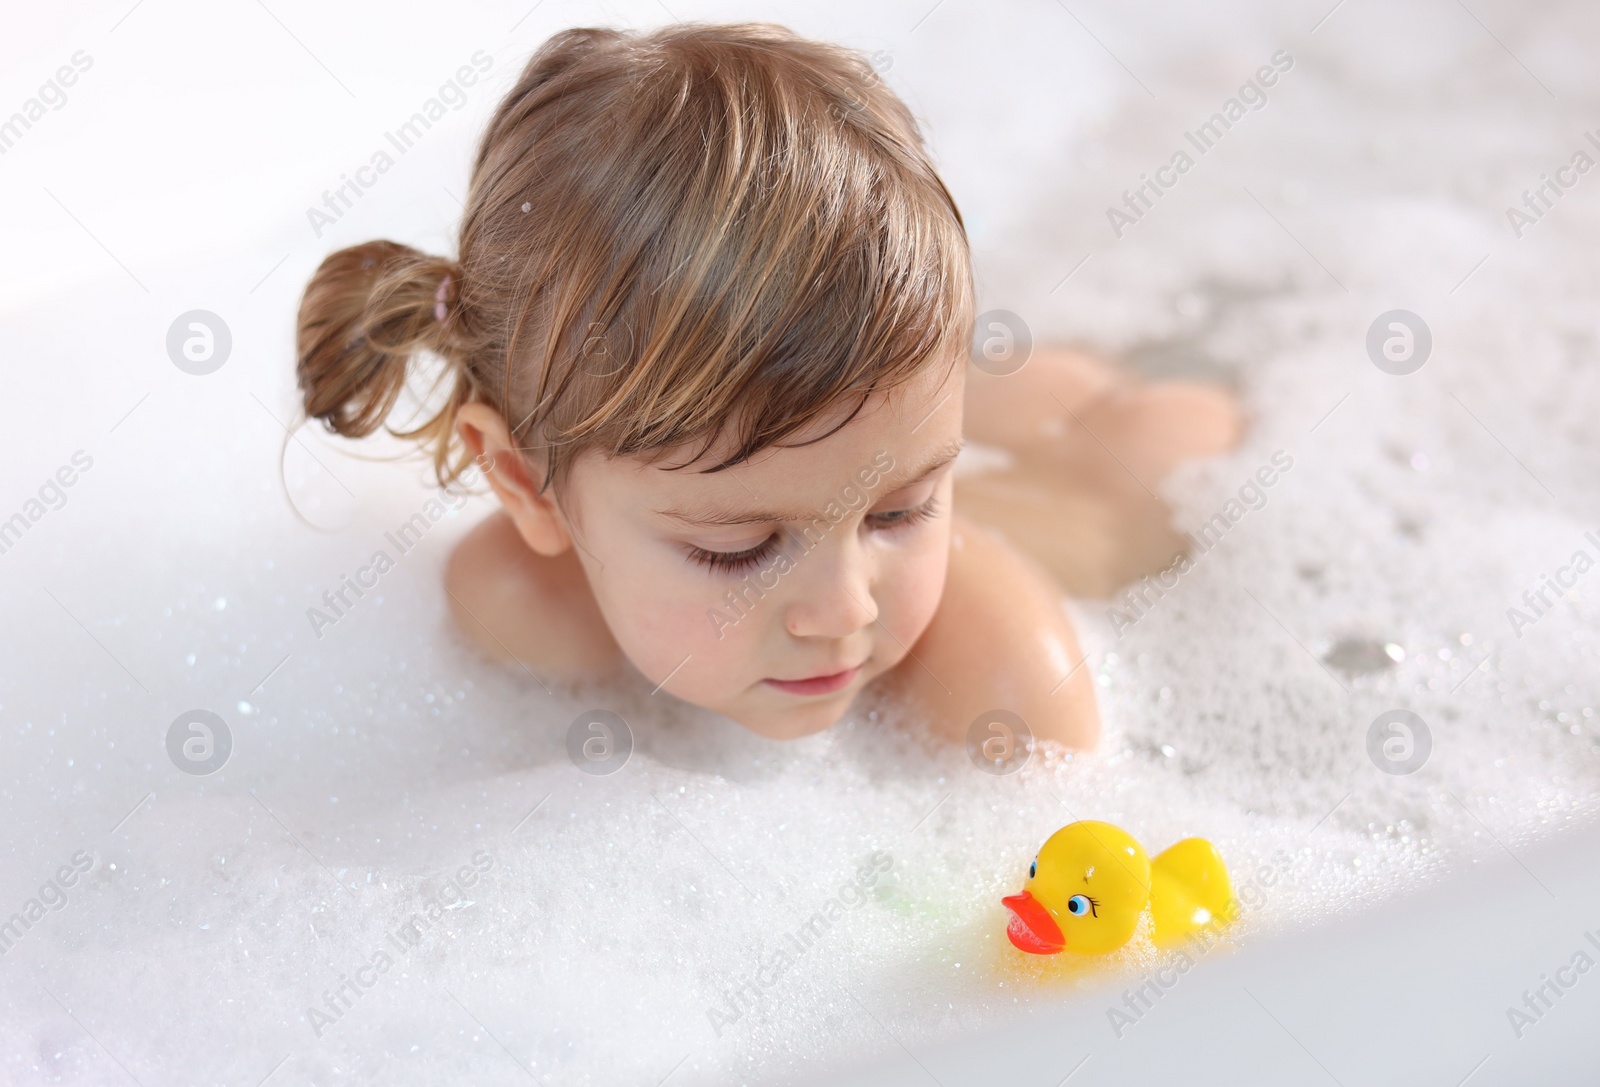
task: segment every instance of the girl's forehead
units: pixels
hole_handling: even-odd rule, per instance
[[[839,498],[841,488],[868,489],[875,498],[944,467],[960,449],[964,368],[925,372],[900,387],[871,395],[852,419],[839,426],[839,415],[817,426],[818,440],[803,435],[783,445],[763,449],[744,462],[707,472],[719,462],[719,442],[698,459],[686,462],[689,452],[654,457],[586,458],[585,471],[574,471],[620,497],[626,492],[631,502],[646,495],[650,503],[646,515],[686,525],[732,525],[808,519]]]

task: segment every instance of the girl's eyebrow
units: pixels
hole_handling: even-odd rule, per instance
[[[727,526],[779,522],[808,522],[823,515],[819,513],[800,513],[764,510],[748,511],[725,505],[712,504],[699,509],[690,511],[673,508],[655,511],[658,515],[692,526]],[[881,488],[884,493],[890,493],[921,482],[953,461],[964,446],[964,439],[958,439],[937,448],[924,465],[907,472],[909,478],[899,481],[891,480]]]

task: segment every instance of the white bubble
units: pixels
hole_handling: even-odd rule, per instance
[[[384,451],[296,430],[284,469],[308,528],[285,509],[276,472],[284,431],[246,392],[168,370],[190,402],[156,394],[98,448],[83,496],[23,541],[79,560],[135,546],[131,559],[64,566],[50,588],[157,697],[144,698],[66,616],[0,629],[0,658],[23,687],[5,706],[19,718],[15,810],[41,879],[82,843],[98,864],[22,955],[64,980],[56,992],[99,1033],[104,1011],[78,1009],[85,977],[112,993],[137,990],[145,1027],[104,1036],[130,1068],[163,1066],[159,1042],[202,1020],[184,1052],[216,1079],[255,1084],[286,1051],[297,1054],[268,1084],[355,1056],[412,1051],[377,1078],[396,1083],[465,1081],[470,1061],[522,1075],[440,987],[444,983],[546,1082],[657,1083],[707,1030],[706,1004],[744,980],[881,847],[894,860],[870,892],[743,1015],[667,1082],[732,1082],[775,1054],[832,1063],[848,1045],[892,1046],[840,989],[856,994],[920,1055],[957,1021],[978,1030],[1054,999],[1029,979],[989,968],[1000,890],[1016,888],[1044,833],[1076,816],[1110,818],[1155,851],[1193,834],[1215,841],[1240,885],[1282,850],[1286,873],[1239,924],[1238,943],[1315,941],[1307,931],[1504,854],[1483,825],[1519,852],[1590,812],[1599,788],[1596,581],[1516,637],[1503,616],[1594,529],[1562,497],[1586,494],[1600,439],[1588,416],[1600,397],[1589,319],[1600,251],[1581,204],[1564,200],[1523,244],[1501,235],[1487,264],[1463,283],[1497,206],[1455,192],[1476,145],[1569,147],[1580,106],[1507,112],[1502,86],[1428,76],[1455,62],[1446,40],[1410,40],[1384,100],[1318,92],[1314,137],[1288,146],[1269,130],[1284,100],[1255,116],[1114,246],[1102,202],[1158,162],[1144,137],[1035,101],[1010,132],[966,133],[929,95],[930,123],[975,215],[991,221],[987,306],[1020,306],[1040,339],[1122,347],[1158,339],[1227,363],[1251,417],[1242,448],[1186,466],[1158,487],[1182,532],[1215,514],[1281,445],[1295,464],[1151,614],[1118,640],[1095,599],[1070,600],[1104,726],[1101,749],[1076,757],[1046,742],[1016,775],[992,777],[885,703],[855,726],[779,744],[640,688],[548,693],[522,669],[477,659],[448,624],[440,578],[454,521],[319,638],[304,615],[418,506],[404,471],[347,459]],[[259,706],[229,714],[246,761],[215,778],[182,775],[159,749],[160,731],[184,707],[243,695],[290,648],[295,656],[269,680],[276,723]],[[320,1040],[294,1019],[431,902],[456,906]],[[1392,307],[1411,307],[1437,327],[1439,357],[1409,378],[1376,371],[1363,348],[1369,322]],[[1390,706],[1410,708],[1436,728],[1434,758],[1409,778],[1379,772],[1361,748],[1368,722]],[[79,300],[31,300],[75,375],[125,356],[126,327],[98,327]],[[282,326],[286,265],[247,300],[244,293],[283,256],[264,249],[227,254],[241,347]],[[576,715],[602,704],[632,724],[638,749],[615,775],[585,775],[567,756],[564,733]],[[1161,91],[1179,128],[1216,110],[1222,74],[1186,87],[1183,65],[1165,65]],[[5,1029],[18,1053],[60,1050],[60,1008],[34,999]],[[207,1015],[243,993],[269,993],[288,1018],[255,1046],[247,1017]],[[249,593],[250,629],[221,630],[196,571]],[[1372,176],[1371,147],[1433,166],[1396,191]],[[101,478],[168,478],[183,473],[172,503],[141,503]],[[1320,654],[1345,639],[1371,647],[1372,670],[1328,675]],[[494,861],[461,896],[435,897],[481,847]],[[1095,116],[1131,117],[1145,94],[1109,84]],[[1561,56],[1559,33],[1533,21],[1532,54]],[[286,424],[283,376],[256,389]],[[402,211],[384,227],[405,238],[434,236]],[[1120,960],[1094,966],[1120,1001]],[[114,842],[128,845],[135,868],[104,862]],[[1249,183],[1302,249],[1237,186]],[[1049,290],[1091,248],[1095,256],[1052,296]],[[1019,132],[1026,162],[994,150]],[[260,661],[236,665],[246,635]],[[19,497],[39,482],[7,475]],[[1427,531],[1398,534],[1399,514]]]

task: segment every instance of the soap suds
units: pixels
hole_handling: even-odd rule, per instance
[[[235,281],[236,360],[211,377],[189,378],[156,355],[126,368],[192,299],[132,297],[129,283],[30,307],[12,341],[23,357],[57,361],[8,377],[22,393],[0,409],[27,452],[6,462],[4,495],[25,497],[80,445],[97,459],[67,500],[0,558],[0,731],[5,743],[0,919],[22,910],[81,850],[93,864],[8,945],[0,975],[0,1078],[9,1083],[162,1082],[428,1083],[693,1084],[812,1074],[848,1056],[926,1044],[1062,992],[1104,986],[1108,1001],[1162,961],[1136,946],[1111,963],[1018,960],[1000,906],[1047,834],[1076,817],[1122,824],[1152,851],[1196,833],[1217,843],[1249,900],[1230,942],[1310,929],[1594,818],[1600,773],[1600,569],[1518,631],[1507,616],[1597,532],[1599,222],[1587,180],[1518,240],[1502,212],[1600,116],[1588,68],[1595,17],[1571,3],[1517,13],[1516,52],[1561,94],[1552,101],[1467,18],[1346,9],[1317,33],[1264,4],[1220,10],[1201,47],[1145,43],[1125,59],[1161,92],[1158,106],[1109,61],[1077,118],[1039,98],[1007,102],[998,34],[1036,35],[1038,14],[932,17],[890,76],[918,104],[970,219],[986,305],[1026,314],[1038,342],[1059,336],[1127,353],[1150,369],[1234,380],[1252,419],[1241,449],[1183,470],[1166,486],[1181,529],[1197,530],[1279,449],[1294,467],[1133,625],[1113,621],[1114,601],[1072,601],[1107,730],[1100,751],[1075,757],[1044,744],[1020,773],[997,777],[892,725],[893,709],[867,705],[827,734],[778,745],[636,686],[549,694],[538,676],[482,662],[452,633],[439,579],[451,542],[492,507],[481,497],[437,525],[334,625],[318,630],[306,613],[423,504],[419,468],[363,463],[308,431],[289,448],[289,485],[318,529],[289,513],[276,476],[292,399],[287,323],[313,257],[300,237],[247,243],[195,276]],[[1263,107],[1118,240],[1102,212],[1278,47],[1297,58]],[[1425,316],[1435,355],[1417,375],[1389,377],[1365,357],[1367,323],[1396,306]],[[196,707],[225,718],[234,752],[213,777],[177,773],[163,746],[169,722]],[[580,774],[566,754],[568,724],[597,706],[628,720],[636,749],[615,775]],[[1400,708],[1426,722],[1432,750],[1414,774],[1384,774],[1368,751],[1373,721]],[[367,199],[391,236],[443,232],[456,209],[401,200],[399,176]],[[985,108],[1041,126],[1026,155],[993,175],[992,131],[965,112],[991,72]],[[919,51],[970,58],[972,70],[918,69]],[[255,294],[244,293],[291,245],[299,255]]]

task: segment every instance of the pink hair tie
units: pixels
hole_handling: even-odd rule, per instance
[[[441,281],[436,291],[435,296],[434,314],[436,321],[442,322],[446,320],[447,315],[446,296],[452,278],[448,273]]]

